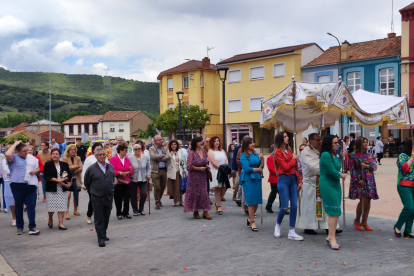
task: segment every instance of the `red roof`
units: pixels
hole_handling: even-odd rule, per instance
[[[306,48],[310,46],[315,45],[319,47],[320,48],[316,43],[308,43],[306,44],[298,45],[279,48],[261,51],[242,54],[236,55],[230,58],[220,61],[217,65],[225,64],[227,63],[238,62],[252,59],[265,57],[283,54],[289,53],[293,53],[294,51]]]
[[[381,39],[363,42],[358,43],[350,44],[350,55],[348,59],[341,59],[342,62],[362,60],[392,56],[396,56],[401,55],[401,37],[397,35],[397,37]],[[321,55],[303,67],[309,67],[332,64],[335,64],[339,62],[339,46],[334,46],[336,47],[331,47],[327,50]]]
[[[78,115],[62,123],[63,124],[73,124],[90,123],[98,123],[99,121],[103,116],[101,115]]]
[[[138,114],[142,112],[140,111],[110,111],[103,115],[103,121],[127,121],[131,119]]]
[[[185,71],[197,69],[212,70],[214,71],[217,70],[217,66],[213,64],[210,64],[210,67],[206,67],[202,66],[202,61],[196,60],[191,60],[177,66],[161,72],[159,75],[167,74],[181,71]]]
[[[399,10],[400,13],[403,12],[413,9],[414,9],[414,2],[409,5]]]

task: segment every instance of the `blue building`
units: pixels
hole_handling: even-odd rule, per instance
[[[351,44],[347,41],[343,42],[341,46],[331,47],[320,56],[306,65],[302,67],[302,80],[308,82],[327,82],[338,81],[338,76],[341,75],[342,79],[348,87],[351,93],[361,88],[367,91],[384,95],[395,96],[401,96],[401,76],[400,72],[401,52],[401,38],[393,33],[388,35],[388,38]],[[356,133],[357,136],[361,135],[370,139],[375,139],[382,132],[382,138],[386,139],[391,132],[386,126],[371,128],[364,128],[351,118],[347,116],[343,116],[344,136],[352,132]],[[340,125],[338,122],[335,126],[330,128],[330,133],[340,135]],[[398,138],[400,134],[398,130],[393,130],[394,137]],[[341,65],[339,69],[339,62],[341,56]]]

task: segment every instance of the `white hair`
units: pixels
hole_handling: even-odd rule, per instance
[[[106,150],[104,148],[100,147],[101,148],[97,148],[94,153],[96,157],[97,155],[98,157],[99,152],[101,151],[105,151],[106,154]]]

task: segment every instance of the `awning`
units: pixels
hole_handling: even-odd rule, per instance
[[[407,125],[399,126],[399,127],[395,125],[389,124],[388,123],[387,128],[392,130],[395,129],[410,129],[409,123],[405,124]],[[414,127],[414,108],[410,108],[409,110],[412,122],[412,126]]]

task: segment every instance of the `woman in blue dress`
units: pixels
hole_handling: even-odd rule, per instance
[[[248,204],[249,219],[247,219],[247,226],[251,225],[252,231],[258,231],[257,227],[255,223],[254,216],[258,207],[258,204],[262,204],[262,184],[264,161],[263,154],[261,153],[257,154],[254,149],[255,149],[255,142],[252,138],[248,137],[249,138],[244,137],[242,145],[242,153],[240,157],[240,161],[242,166],[242,171],[239,180],[239,185],[242,185],[245,199],[247,206]]]

